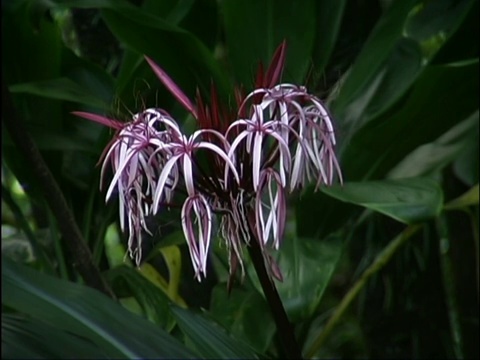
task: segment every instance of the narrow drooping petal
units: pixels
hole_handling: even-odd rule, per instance
[[[274,169],[266,169],[262,171],[260,186],[256,196],[255,204],[257,227],[257,235],[263,244],[266,244],[272,238],[274,248],[278,249],[282,237],[284,232],[286,217],[286,209],[285,190],[281,183],[280,175]]]
[[[128,228],[127,227],[128,237],[128,251],[131,258],[135,260],[135,264],[139,266],[142,260],[143,255],[142,252],[142,246],[143,232],[152,235],[146,225],[145,218],[148,212],[148,208],[146,209],[142,206],[143,202],[140,200],[142,197],[142,189],[137,186],[128,190],[125,195],[125,205]]]
[[[183,205],[181,215],[183,231],[188,245],[191,258],[197,280],[201,282],[201,275],[206,276],[206,270],[208,251],[210,243],[212,224],[212,215],[210,206],[206,200],[202,195],[197,194],[193,196],[188,197]]]
[[[172,156],[167,162],[162,169],[160,176],[156,185],[155,193],[154,193],[152,209],[153,214],[156,214],[158,210],[160,202],[163,201],[165,195],[164,190],[167,183],[168,186],[171,173],[172,174],[178,174],[177,166],[177,161],[181,158],[182,154],[177,154],[179,155]],[[177,183],[177,181],[174,182]]]

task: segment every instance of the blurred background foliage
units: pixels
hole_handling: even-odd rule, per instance
[[[286,38],[288,49],[283,81],[303,84],[327,102],[336,121],[340,161],[346,183],[314,193],[312,188],[291,196],[287,232],[277,257],[285,280],[276,284],[306,358],[478,358],[479,249],[478,244],[479,159],[478,62],[479,25],[477,0],[161,0],[3,0],[2,5],[2,75],[16,109],[67,200],[95,262],[115,294],[115,301],[86,286],[74,266],[76,255],[70,253],[30,166],[6,131],[2,131],[2,358],[276,358],[282,355],[276,329],[252,266],[248,263],[246,280],[236,282],[231,295],[227,294],[228,263],[225,249],[215,240],[206,281],[195,282],[177,213],[167,211],[149,220],[155,231],[145,246],[146,260],[138,269],[126,258],[126,237],[118,231],[116,202],[104,204],[104,193],[98,190],[99,170],[96,163],[111,134],[110,130],[71,115],[71,111],[89,111],[125,120],[142,108],[158,106],[172,113],[189,130],[196,125],[158,81],[142,56],[150,56],[192,97],[198,87],[206,97],[212,81],[225,101],[233,103],[232,90],[234,83],[251,90],[257,63],[268,64],[275,48]],[[2,119],[11,115],[2,107]]]

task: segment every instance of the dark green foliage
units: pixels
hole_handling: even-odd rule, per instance
[[[113,300],[86,286],[78,271],[77,256],[66,251],[69,239],[62,237],[31,168],[6,130],[2,137],[2,358],[277,358],[283,354],[276,326],[245,248],[245,279],[236,278],[231,293],[227,294],[228,261],[224,247],[212,245],[207,280],[198,285],[193,276],[176,208],[151,218],[155,230],[145,246],[145,265],[138,269],[124,259],[126,237],[118,231],[116,202],[104,203],[105,191],[98,190],[99,168],[95,166],[113,131],[71,115],[71,111],[90,111],[124,121],[145,107],[163,107],[190,131],[197,126],[151,71],[143,55],[154,59],[192,99],[197,89],[208,99],[211,83],[216,85],[220,98],[234,105],[233,86],[238,83],[251,90],[259,61],[266,67],[279,43],[287,40],[287,59],[282,81],[303,84],[326,101],[334,119],[339,144],[338,155],[345,182],[315,192],[312,186],[290,196],[287,229],[279,251],[272,251],[285,280],[275,283],[304,355],[325,358],[478,358],[479,215],[478,210],[479,130],[478,89],[478,0],[315,0],[201,0],[49,0],[11,0],[2,2],[2,80],[11,94],[13,105],[58,183],[98,267],[117,297]],[[2,108],[2,121],[12,115]]]

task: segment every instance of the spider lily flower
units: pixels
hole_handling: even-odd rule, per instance
[[[264,113],[262,105],[254,105],[252,119],[244,119],[233,122],[227,130],[227,134],[236,127],[243,126],[245,129],[238,134],[232,143],[229,153],[229,157],[233,158],[235,151],[242,141],[245,140],[245,149],[247,154],[251,156],[252,160],[252,183],[254,191],[258,191],[261,163],[262,165],[262,146],[267,137],[271,137],[277,141],[281,156],[281,165],[280,170],[282,181],[282,185],[285,186],[285,173],[289,171],[291,160],[290,152],[287,144],[284,139],[277,131],[279,125],[277,120],[264,121]]]
[[[171,156],[165,143],[169,143],[171,137],[179,132],[178,124],[165,112],[157,109],[149,109],[134,115],[131,123],[123,123],[93,114],[78,112],[74,114],[116,129],[117,133],[104,152],[100,184],[103,184],[106,169],[109,164],[114,173],[106,194],[106,201],[108,201],[116,189],[118,193],[120,226],[122,231],[126,231],[125,220],[127,220],[129,254],[139,264],[142,258],[141,247],[143,230],[151,234],[146,225],[145,217],[152,213],[151,198],[156,190],[158,178],[158,168],[162,167]],[[177,169],[173,169],[168,179],[168,188],[165,197],[170,200],[179,175]],[[163,126],[166,130],[156,130]],[[164,148],[163,152],[157,151]]]
[[[190,135],[184,134],[178,124],[166,111],[159,109],[147,109],[134,115],[131,122],[124,123],[94,114],[79,112],[73,114],[115,129],[117,134],[104,151],[101,177],[103,181],[108,166],[114,171],[106,195],[107,201],[118,191],[120,222],[121,228],[129,234],[128,245],[130,254],[139,266],[141,259],[142,232],[150,233],[145,221],[146,216],[157,213],[161,207],[170,207],[174,193],[184,194],[185,198],[181,209],[181,224],[188,245],[195,277],[199,282],[205,274],[214,218],[220,218],[220,233],[226,244],[229,254],[231,281],[239,264],[243,275],[242,246],[256,240],[262,249],[265,262],[272,276],[282,279],[280,269],[266,249],[268,243],[275,249],[279,248],[285,229],[287,194],[314,181],[317,187],[332,184],[336,173],[342,182],[340,169],[334,152],[335,140],[331,117],[322,102],[303,86],[279,83],[285,61],[285,42],[279,46],[266,72],[259,66],[254,90],[246,95],[238,88],[234,91],[238,108],[232,109],[222,105],[212,85],[210,105],[205,105],[198,92],[195,105],[162,69],[146,56],[147,61],[159,79],[178,101],[198,121],[198,129]]]
[[[320,99],[308,93],[306,87],[290,84],[280,84],[270,88],[259,88],[250,93],[245,99],[240,108],[239,112],[243,112],[245,108],[253,98],[260,99],[260,105],[253,105],[266,110],[271,123],[277,123],[278,132],[284,141],[295,148],[293,158],[293,168],[290,180],[290,191],[302,187],[307,183],[315,179],[317,184],[316,190],[320,184],[331,185],[336,171],[342,183],[341,171],[334,150],[336,141],[331,118],[327,110]],[[293,140],[291,134],[295,135]],[[286,158],[282,156],[280,160]]]
[[[106,124],[118,129],[118,133],[106,152],[102,168],[102,179],[108,163],[113,168],[114,174],[106,194],[107,202],[116,188],[119,195],[120,228],[125,231],[125,218],[127,218],[129,238],[128,242],[129,252],[139,266],[142,258],[141,248],[142,230],[151,234],[145,223],[145,216],[157,213],[161,204],[171,201],[174,190],[181,182],[185,187],[188,196],[182,208],[182,225],[189,248],[197,279],[200,279],[200,274],[206,274],[206,263],[211,234],[212,218],[210,205],[199,190],[199,185],[194,178],[195,152],[201,149],[207,150],[225,162],[224,183],[231,173],[235,181],[239,183],[239,177],[233,163],[227,155],[229,145],[221,134],[211,129],[198,130],[188,137],[181,132],[176,122],[165,111],[154,109],[147,109],[133,116],[133,121],[120,127],[118,122],[111,123],[108,119],[77,113],[77,115]],[[207,134],[218,138],[223,147],[200,139]],[[198,231],[193,231],[194,223],[198,225]]]

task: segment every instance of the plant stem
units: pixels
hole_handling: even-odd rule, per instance
[[[275,284],[268,274],[261,249],[254,234],[250,231],[251,240],[248,249],[253,264],[272,314],[282,343],[284,348],[284,354],[286,359],[303,359],[301,351],[295,337],[294,328],[288,318],[277,290]]]
[[[2,102],[3,106],[2,119],[12,139],[19,151],[25,158],[27,165],[35,176],[39,186],[43,192],[45,199],[49,206],[58,223],[59,228],[68,249],[71,253],[74,260],[74,267],[76,267],[87,285],[96,289],[113,298],[115,297],[113,293],[104,280],[99,270],[93,262],[91,253],[76,223],[73,215],[69,208],[60,188],[45,162],[35,143],[24,127],[22,119],[17,113],[10,94],[4,81],[2,81]]]
[[[307,353],[307,358],[312,358],[321,347],[331,332],[350,305],[363,288],[371,276],[379,272],[389,261],[398,248],[402,245],[422,227],[419,225],[412,225],[408,227],[386,246],[373,262],[364,272],[354,285],[343,298],[339,305],[337,307],[320,334],[314,341]]]

